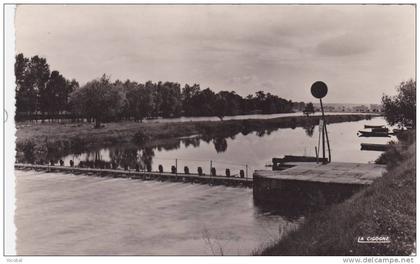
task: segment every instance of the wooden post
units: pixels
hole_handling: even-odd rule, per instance
[[[324,160],[325,158],[325,139],[324,126],[322,129],[322,156]]]
[[[325,120],[324,121],[324,126],[327,143],[328,151],[328,161],[331,162],[331,153],[329,141],[327,129],[327,126]]]

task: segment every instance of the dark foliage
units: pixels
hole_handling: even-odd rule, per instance
[[[217,116],[222,120],[226,116],[249,114],[268,114],[292,112],[293,108],[301,107],[303,103],[296,103],[262,91],[257,92],[244,98],[232,91],[221,91],[216,93],[209,88],[201,90],[199,84],[190,85],[186,83],[182,89],[180,84],[175,82],[156,82],[148,81],[143,84],[128,80],[124,82],[117,80],[113,84],[105,74],[101,78],[92,80],[79,89],[79,85],[76,80],[69,81],[57,71],[50,72],[46,59],[36,56],[29,59],[20,54],[16,58],[15,66],[16,84],[16,101],[17,111],[16,120],[58,119],[62,118],[76,121],[85,120],[96,123],[95,127],[99,128],[101,122],[124,120],[132,120],[141,122],[146,118],[190,116]]]
[[[27,58],[22,54],[18,54],[15,59],[16,93],[16,121],[26,117],[30,119],[34,116],[39,116],[41,115],[50,117],[59,115],[61,113],[68,112],[69,108],[69,94],[78,87],[78,83],[74,80],[70,81],[66,79],[57,71],[50,72],[50,69],[45,58],[35,56],[31,58]]]
[[[382,98],[382,106],[384,110],[384,114],[385,118],[390,125],[398,125],[399,127],[410,128],[414,128],[416,124],[416,82],[413,80],[408,80],[410,81],[402,82],[397,88],[398,94],[395,96],[390,96],[384,95]]]
[[[304,109],[303,112],[306,116],[310,116],[308,115],[315,113],[315,111],[314,107],[312,103],[307,103],[309,104],[306,104]]]

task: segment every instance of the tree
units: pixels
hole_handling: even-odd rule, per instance
[[[66,80],[58,71],[54,71],[50,72],[49,66],[45,58],[37,56],[32,57],[31,59],[25,58],[23,54],[18,54],[16,57],[15,67],[16,85],[16,100],[17,114],[20,113],[32,114],[39,110],[42,113],[57,113],[65,110],[69,111],[68,101],[70,93],[78,87],[78,83],[74,79],[71,81]]]
[[[14,67],[16,80],[15,82],[16,84],[18,89],[21,87],[24,82],[28,63],[29,61],[28,59],[24,57],[22,53],[16,55],[15,59],[16,61]]]
[[[195,84],[191,86],[187,84],[186,83],[184,87],[182,90],[182,104],[183,114],[186,116],[193,116],[196,114],[198,106],[200,105],[196,105],[193,99],[195,97],[200,93],[200,85],[196,84]]]
[[[213,105],[214,113],[215,115],[220,118],[221,121],[223,121],[223,117],[227,115],[229,110],[230,105],[229,104],[229,97],[228,99],[229,93],[225,91],[221,91],[215,95],[214,106]]]
[[[398,93],[396,96],[383,95],[382,100],[382,105],[386,121],[391,125],[397,125],[401,128],[415,128],[416,124],[416,82],[411,79],[409,81],[403,82],[396,88]]]
[[[38,56],[35,56],[30,59],[28,66],[28,72],[25,79],[26,85],[31,86],[34,90],[37,95],[37,99],[33,101],[36,105],[36,109],[42,113],[47,112],[48,102],[48,98],[44,97],[44,91],[46,87],[46,83],[47,83],[50,77],[50,70],[48,65],[46,59]]]
[[[35,111],[36,107],[36,93],[32,85],[28,84],[27,80],[29,59],[24,57],[23,54],[19,54],[15,57],[16,61],[15,63],[16,91],[16,113],[23,112],[29,113]]]
[[[182,108],[181,89],[179,83],[167,82],[163,83],[159,82],[158,85],[158,93],[161,99],[160,111],[163,117],[176,117],[180,115]]]
[[[196,112],[196,116],[214,116],[215,114],[215,106],[216,96],[215,94],[210,88],[206,88],[198,94],[197,95],[193,97],[194,104],[199,107]]]
[[[110,82],[109,78],[105,74],[100,78],[89,82],[81,88],[72,93],[71,98],[73,109],[76,112],[86,117],[95,118],[95,128],[99,128],[102,121],[110,120],[119,114],[123,101],[122,91]]]
[[[262,110],[264,114],[271,114],[276,113],[280,111],[281,113],[282,109],[281,111],[282,106],[280,102],[279,103],[279,99],[277,96],[273,96],[271,93],[267,93],[266,97],[262,106]]]
[[[129,100],[134,94],[137,87],[137,82],[131,82],[128,78],[124,83],[117,79],[114,83],[115,86],[122,90],[123,94],[124,94],[122,106],[120,110],[120,118],[125,118],[126,120],[130,120],[130,118],[134,116],[134,112],[135,106],[132,104],[134,100],[133,101],[134,98],[131,99],[133,100]]]
[[[315,113],[314,107],[312,103],[307,103],[309,104],[306,104],[304,109],[303,112],[306,116],[310,116],[308,115]]]
[[[243,98],[241,96],[237,94],[233,91],[228,92],[226,91],[222,91],[218,93],[224,100],[226,105],[225,106],[226,108],[225,115],[234,115],[243,114],[243,110],[241,109],[242,103]]]
[[[257,109],[256,104],[256,100],[252,94],[251,94],[247,96],[242,100],[242,102],[241,106],[243,113],[248,114],[252,113],[253,112]]]
[[[74,79],[70,80],[72,81],[66,80],[65,97],[66,98],[63,98],[65,102],[65,106],[64,109],[65,111],[69,111],[71,110],[70,103],[70,97],[73,92],[79,88],[79,83]]]
[[[65,78],[57,71],[52,71],[49,79],[47,83],[45,88],[40,95],[41,100],[43,103],[43,109],[45,112],[58,114],[61,111],[65,110],[67,102],[67,82]]]
[[[127,86],[126,91],[126,100],[128,104],[127,108],[129,115],[133,116],[135,121],[141,121],[152,113],[153,107],[153,102],[152,91],[148,89],[147,90],[143,84],[137,84],[135,83],[131,85],[126,83]]]
[[[17,112],[33,113],[40,109],[40,93],[45,87],[46,82],[48,81],[50,72],[49,67],[45,59],[35,56],[30,59],[24,57],[23,54],[18,54],[16,57],[15,67],[16,85],[16,100]]]

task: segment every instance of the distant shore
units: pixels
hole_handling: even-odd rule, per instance
[[[55,123],[17,123],[16,142],[17,157],[24,155],[25,151],[31,151],[43,157],[47,152],[66,153],[70,154],[97,148],[101,148],[117,144],[135,144],[141,146],[153,146],[166,141],[194,135],[202,135],[210,137],[228,137],[240,133],[246,134],[254,132],[284,128],[304,127],[317,125],[319,121],[319,116],[311,116],[307,117],[303,116],[280,117],[271,119],[254,119],[238,120],[210,121],[155,123],[124,122],[110,123],[105,123],[103,128],[94,129],[92,123],[69,123],[65,124]],[[378,115],[354,114],[344,114],[342,115],[326,115],[328,123],[336,123],[354,121],[365,119],[369,119]]]

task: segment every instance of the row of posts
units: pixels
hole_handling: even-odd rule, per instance
[[[216,170],[217,169],[212,166],[212,161],[210,161],[210,175],[212,176],[216,176]],[[171,173],[176,174],[177,172],[177,159],[176,161],[176,165],[171,166]],[[203,176],[204,175],[202,167],[197,167],[197,172],[199,176]],[[245,170],[241,169],[239,174],[241,178],[245,178]],[[184,174],[190,174],[189,167],[185,165],[184,170]],[[226,169],[225,172],[225,176],[227,177],[231,177],[230,169]],[[159,164],[158,169],[159,173],[163,173],[163,166]],[[70,159],[69,163],[70,167],[74,167],[74,161]],[[136,172],[140,172],[140,167],[137,163],[135,168]],[[147,172],[151,172],[151,167],[149,164],[146,168]],[[64,166],[64,161],[60,159],[59,162],[60,166]],[[53,160],[50,160],[50,165],[54,167],[55,163]],[[117,167],[115,163],[113,163],[112,169],[117,169]],[[124,166],[124,170],[128,170],[128,166]],[[247,164],[246,167],[247,169]]]
[[[216,168],[212,167],[211,167],[210,171],[210,175],[212,176],[216,176]],[[205,175],[203,172],[203,171],[202,167],[198,167],[197,170],[198,175],[201,176]],[[177,172],[177,167],[173,165],[171,167],[171,173],[176,174]],[[241,169],[239,174],[241,178],[245,178],[245,171],[242,169]],[[184,174],[190,174],[190,171],[188,166],[185,166],[184,169]],[[225,176],[227,177],[231,177],[230,169],[226,169],[225,172]],[[159,173],[163,173],[163,166],[159,164],[158,169]]]

